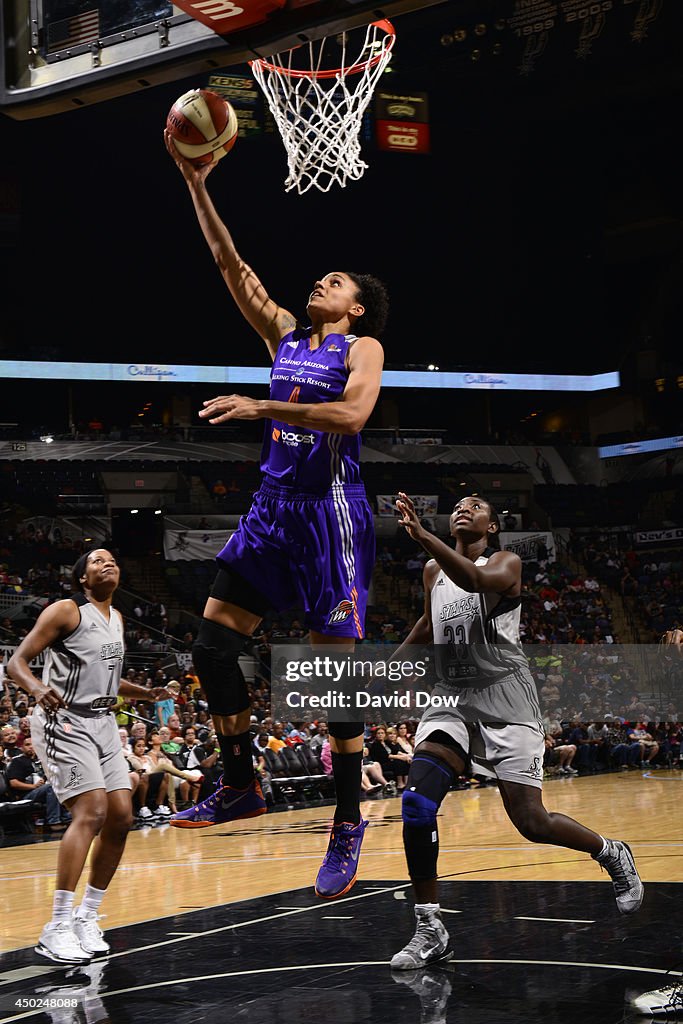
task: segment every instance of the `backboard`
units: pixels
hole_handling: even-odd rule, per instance
[[[429,7],[444,0],[385,0],[379,13],[376,0],[183,0],[182,8],[164,0],[9,0],[4,4],[0,24],[0,111],[18,120],[40,117],[69,110],[202,72],[207,72],[286,50],[308,39],[316,39],[378,19]]]

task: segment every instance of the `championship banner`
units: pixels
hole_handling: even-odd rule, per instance
[[[500,532],[501,548],[513,552],[519,555],[523,562],[546,560],[553,563],[556,559],[556,548],[554,536],[551,532],[543,531],[534,532]]]
[[[164,534],[164,557],[169,560],[213,560],[222,549],[234,530],[205,530],[179,530],[165,529]]]
[[[634,533],[635,544],[641,544],[683,542],[683,528],[670,528],[672,529],[643,531]]]
[[[438,500],[438,495],[411,495],[417,514],[420,519],[427,517],[432,517],[437,514]],[[398,495],[377,494],[376,498],[377,502],[377,512],[378,516],[387,517],[393,517],[397,515],[396,502]]]

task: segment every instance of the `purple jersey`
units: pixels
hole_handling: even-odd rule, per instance
[[[261,470],[266,481],[292,488],[294,492],[325,494],[333,488],[360,484],[360,434],[345,435],[289,425],[286,421],[274,419],[266,422],[261,458]],[[278,347],[271,373],[270,398],[275,401],[308,404],[332,402],[339,400],[343,394],[349,375],[346,360],[350,345],[355,339],[354,335],[328,334],[318,349],[310,349],[310,331],[295,330],[284,337]]]

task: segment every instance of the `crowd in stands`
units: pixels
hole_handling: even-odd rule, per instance
[[[675,700],[662,707],[662,700],[643,690],[643,679],[612,653],[622,641],[615,628],[613,606],[617,593],[637,604],[655,639],[664,629],[680,623],[682,551],[669,551],[664,558],[638,554],[625,540],[598,533],[572,537],[570,557],[551,563],[542,547],[523,568],[521,635],[538,688],[546,735],[545,767],[547,776],[679,767],[682,726]],[[114,711],[131,774],[138,827],[164,822],[171,814],[207,797],[222,772],[221,755],[206,698],[190,659],[195,632],[186,625],[170,628],[165,604],[153,594],[135,603],[126,615],[127,678],[143,686],[170,686],[175,699],[157,704],[120,700]],[[293,802],[332,799],[333,786],[328,728],[325,719],[280,720],[273,716],[270,699],[273,645],[305,639],[302,614],[294,610],[288,616],[267,616],[255,634],[249,651],[254,671],[248,682],[252,714],[253,760],[270,807],[290,806]],[[31,702],[0,669],[0,735],[2,758],[0,802],[32,803],[34,819],[55,832],[68,827],[68,813],[56,800],[30,742]],[[367,642],[395,648],[405,639],[424,606],[424,555],[401,534],[393,544],[380,544],[367,620]],[[0,539],[0,588],[50,602],[70,592],[66,569],[80,551],[79,545],[20,528]],[[366,728],[361,786],[366,799],[398,795],[406,785],[418,717],[398,721],[373,721]],[[19,642],[30,626],[7,617],[0,621],[0,638],[5,645]],[[484,777],[464,775],[456,784],[460,788],[486,784]],[[153,727],[135,716],[154,721]]]

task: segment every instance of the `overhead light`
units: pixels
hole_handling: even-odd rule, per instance
[[[438,371],[439,367],[437,365],[433,364],[428,364],[427,370],[432,371]]]
[[[505,515],[509,514],[509,510],[505,509],[503,510],[502,510],[501,514]]]
[[[130,509],[130,514],[137,514],[139,510],[137,508],[135,509]]]
[[[40,436],[40,441],[49,444],[53,443],[54,439],[53,435],[48,433]]]
[[[162,514],[162,510],[160,509],[156,509],[154,512],[155,515],[159,515]]]

